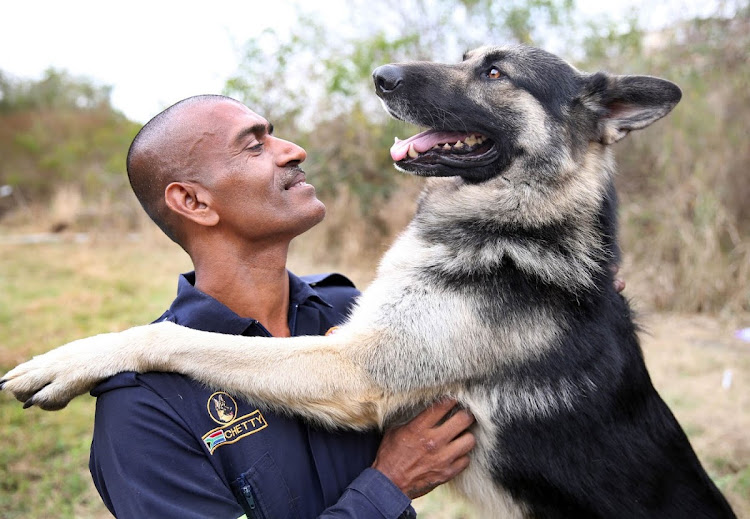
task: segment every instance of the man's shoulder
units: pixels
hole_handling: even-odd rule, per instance
[[[97,398],[107,393],[116,391],[121,394],[129,393],[134,395],[138,393],[147,395],[151,394],[154,398],[161,399],[168,394],[190,391],[200,392],[204,389],[202,385],[186,376],[176,373],[154,372],[143,373],[129,372],[123,372],[106,379],[91,390],[90,394]],[[132,391],[132,390],[140,389],[144,391]],[[141,400],[143,396],[139,396],[137,400]]]
[[[138,374],[134,372],[122,372],[124,373],[119,373],[105,380],[92,389],[90,393],[92,396],[97,397],[104,393],[118,389],[138,387],[140,384],[137,378]]]
[[[299,278],[309,285],[323,300],[334,308],[339,313],[348,314],[355,300],[360,294],[360,292],[349,278],[339,273],[324,273],[302,276]]]
[[[158,393],[154,386],[159,387],[189,384],[191,380],[184,376],[176,373],[152,372],[143,374],[134,372],[121,372],[107,379],[100,383],[90,391],[91,395],[97,398],[106,393],[117,390],[124,390],[138,388],[142,388],[154,393]],[[171,311],[167,310],[158,318],[150,323],[153,324],[165,321],[176,322],[175,317]],[[200,386],[196,382],[195,386]]]

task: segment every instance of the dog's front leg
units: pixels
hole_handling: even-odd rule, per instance
[[[285,338],[269,338],[220,335],[181,328],[174,335],[171,329],[168,338],[171,344],[158,352],[158,359],[149,351],[148,369],[154,371],[173,371],[185,374],[211,387],[223,389],[252,401],[263,403],[279,410],[307,417],[330,426],[343,426],[362,429],[381,424],[383,416],[389,411],[384,408],[388,400],[383,390],[377,387],[361,365],[353,362],[351,352],[357,349],[377,347],[373,338],[361,333],[354,334],[343,326],[338,333],[328,337],[312,336]]]
[[[131,328],[121,333],[99,335],[76,341],[34,358],[5,374],[3,389],[12,393],[20,400],[50,410],[63,408],[74,397],[88,391],[103,379],[123,371],[175,371],[185,374],[210,386],[220,388],[324,423],[361,428],[379,424],[387,411],[383,409],[384,392],[376,387],[363,369],[351,361],[350,348],[372,347],[363,336],[355,337],[345,330],[330,337],[315,336],[274,339],[225,335],[202,332],[166,323]]]

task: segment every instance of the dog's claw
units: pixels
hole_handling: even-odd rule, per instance
[[[7,381],[6,379],[2,379],[1,381],[0,379],[0,390],[1,392],[3,387]]]
[[[28,408],[33,406],[34,405],[33,400],[33,398],[29,398],[31,399],[26,400],[24,404],[23,405],[23,409],[28,409]]]

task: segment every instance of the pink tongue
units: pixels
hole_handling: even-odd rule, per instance
[[[413,136],[408,139],[394,143],[390,150],[391,156],[394,161],[399,161],[404,159],[407,155],[410,144],[413,144],[416,151],[420,153],[427,151],[437,144],[450,143],[452,144],[456,142],[461,141],[468,137],[470,134],[458,132],[444,132],[429,130]]]

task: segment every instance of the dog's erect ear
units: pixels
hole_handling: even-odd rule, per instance
[[[588,78],[581,101],[599,116],[597,139],[604,144],[611,144],[622,139],[631,131],[644,128],[668,114],[681,99],[682,93],[678,86],[666,80],[649,76],[620,76],[597,73]]]

